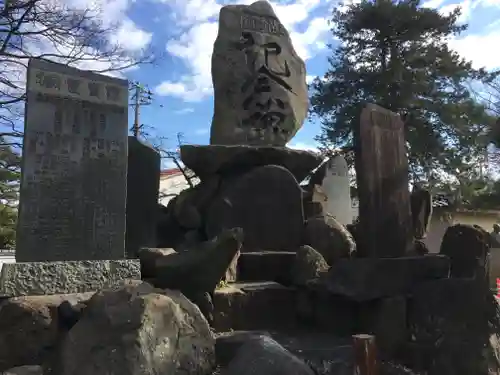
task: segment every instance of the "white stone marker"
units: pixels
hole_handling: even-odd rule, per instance
[[[326,194],[328,198],[324,206],[326,212],[334,216],[343,225],[352,224],[353,216],[351,204],[350,183],[348,172],[348,166],[345,158],[341,155],[337,155],[328,161],[325,176],[322,185],[322,189]]]

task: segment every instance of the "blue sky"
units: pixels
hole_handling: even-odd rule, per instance
[[[213,93],[211,83],[211,54],[217,31],[217,17],[222,4],[235,3],[231,0],[110,0],[109,4],[116,3],[114,9],[124,15],[121,40],[137,48],[150,42],[157,51],[164,55],[155,65],[141,67],[127,73],[127,78],[146,84],[154,93],[154,104],[142,109],[141,122],[156,128],[157,135],[169,138],[165,146],[175,147],[175,137],[178,132],[184,133],[185,141],[194,144],[209,144],[209,131],[213,109]],[[329,52],[325,45],[332,42],[328,24],[330,9],[336,2],[328,0],[277,0],[270,1],[281,21],[289,31],[296,51],[305,60],[308,76],[322,75],[326,71]],[[500,0],[466,0],[460,3],[449,0],[430,0],[424,5],[439,8],[444,14],[461,5],[463,13],[461,21],[469,23],[469,30],[457,39],[450,42],[452,47],[464,57],[473,61],[474,67],[500,68]],[[308,149],[315,147],[314,137],[321,131],[317,121],[307,121],[289,145],[293,147]],[[249,3],[254,2],[242,0],[236,3]]]

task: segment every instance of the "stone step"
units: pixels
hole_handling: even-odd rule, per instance
[[[284,285],[291,285],[291,269],[295,258],[296,252],[275,251],[263,251],[259,252],[255,252],[241,253],[238,262],[237,281],[274,281]]]
[[[238,349],[247,341],[262,335],[268,336],[272,338],[285,348],[308,364],[313,369],[316,374],[349,375],[353,374],[353,350],[352,343],[350,338],[341,338],[320,332],[298,330],[292,331],[260,331],[234,331],[221,333],[217,335],[216,344],[216,353],[217,363],[220,367],[224,368],[234,357]]]
[[[297,316],[295,312],[295,292],[294,288],[286,287],[273,281],[262,281],[260,282],[245,282],[231,283],[226,287],[215,290],[213,301],[214,308],[213,319],[213,326],[216,332],[223,332],[233,330],[261,330],[292,329],[298,326]]]

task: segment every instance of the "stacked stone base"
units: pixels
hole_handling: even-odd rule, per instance
[[[126,279],[141,279],[140,264],[139,260],[131,259],[124,260],[99,260],[77,261],[43,262],[27,262],[8,264],[4,264],[0,276],[0,295],[7,297],[29,296],[63,294],[95,292],[107,286]]]

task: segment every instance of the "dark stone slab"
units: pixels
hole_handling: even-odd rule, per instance
[[[203,146],[199,145],[183,145],[180,147],[181,153],[181,158],[186,167],[192,170],[202,179],[216,173],[224,175],[229,174],[245,172],[256,167],[268,165],[277,165],[282,166],[289,170],[300,183],[315,168],[320,164],[323,159],[321,155],[307,151],[291,149],[285,147],[230,145],[232,146],[218,145]]]
[[[243,229],[245,237],[242,252],[267,250],[280,251],[294,251],[301,245],[304,220],[302,202],[302,190],[293,175],[284,167],[272,165],[257,168],[236,179],[218,194],[208,209],[205,219],[206,224],[205,228],[208,239],[214,237],[223,230],[227,228],[239,227]]]
[[[359,302],[385,297],[398,295],[408,292],[419,283],[430,280],[447,278],[449,276],[450,262],[447,256],[429,255],[418,257],[384,258],[365,258],[345,260],[340,260],[332,266],[328,273],[322,277],[321,281],[330,293],[343,296]]]
[[[143,143],[131,135],[128,139],[128,149],[127,197],[126,216],[126,252],[128,258],[137,258],[139,249],[143,247],[156,247],[157,243],[156,230],[158,219],[158,202],[161,158],[159,153],[151,147]]]
[[[397,257],[402,256],[410,250],[413,242],[413,230],[408,183],[408,164],[403,123],[398,115],[390,111],[370,103],[361,113],[360,126],[355,131],[355,162],[359,200],[360,240],[357,251],[360,256],[385,257]]]
[[[275,281],[288,286],[291,282],[291,270],[295,260],[296,252],[268,251],[263,251],[261,252],[256,252],[242,253],[239,258],[238,263],[238,281]]]
[[[218,332],[223,332],[233,330],[256,330],[280,329],[288,330],[297,328],[297,319],[294,311],[294,300],[295,292],[293,288],[286,287],[274,282],[248,282],[246,283],[235,283],[223,288],[217,289],[214,293],[213,303],[214,305],[214,329]]]
[[[122,259],[125,254],[125,211],[126,203],[128,87],[127,81],[79,70],[62,65],[31,58],[29,65],[22,167],[16,258],[18,262]]]
[[[275,340],[286,349],[301,359],[312,368],[317,375],[351,375],[353,371],[352,367],[353,357],[351,340],[337,337],[328,333],[305,331],[302,330],[290,332],[262,331],[236,331],[222,334],[217,337],[215,346],[216,350],[217,363],[224,367],[233,359],[240,348],[249,341],[258,339],[263,336],[270,337]]]

